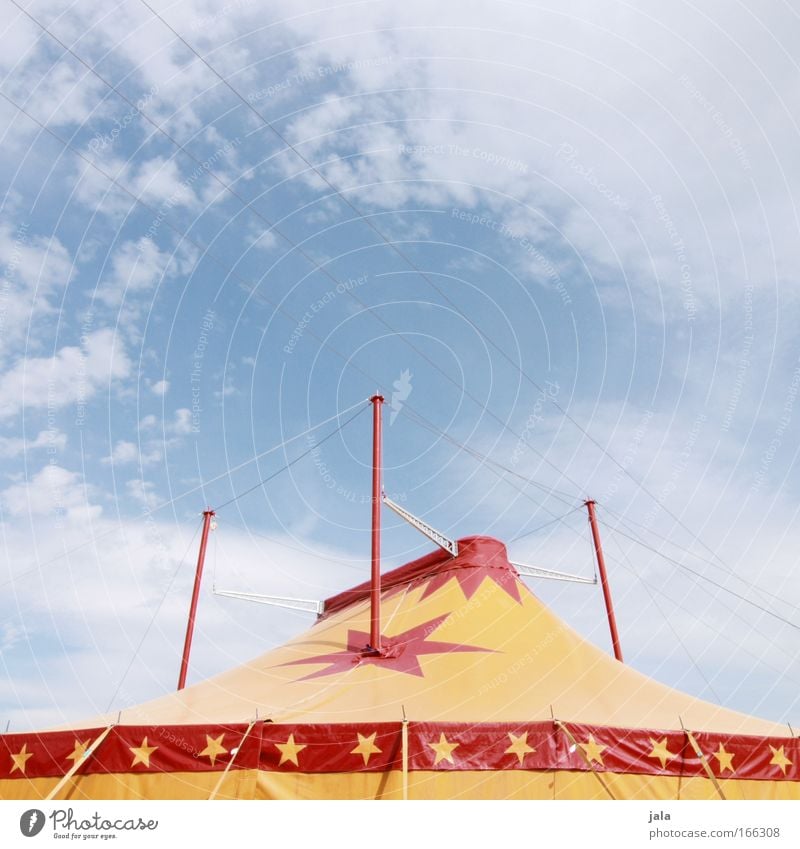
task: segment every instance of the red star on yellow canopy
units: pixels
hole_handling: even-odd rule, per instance
[[[493,650],[474,646],[430,640],[430,636],[450,614],[445,614],[399,634],[382,638],[382,651],[380,655],[362,654],[370,639],[369,633],[355,630],[348,630],[347,647],[339,651],[288,662],[280,665],[285,666],[306,664],[327,665],[325,669],[311,673],[297,680],[306,680],[338,673],[352,669],[355,662],[361,665],[374,664],[390,670],[423,677],[423,672],[418,658],[425,655],[466,652],[492,652]]]
[[[435,753],[434,766],[443,760],[447,760],[454,765],[453,751],[460,745],[457,743],[450,743],[442,732],[437,743],[426,742],[426,745],[430,747]]]
[[[588,741],[577,744],[582,748],[589,763],[596,761],[603,765],[602,753],[606,746],[599,744],[594,740],[593,735],[589,735]]]
[[[34,755],[27,752],[27,744],[25,744],[17,754],[11,754],[11,757],[14,764],[10,772],[12,773],[17,770],[24,774],[26,771],[27,761]]]
[[[150,768],[150,758],[154,752],[159,747],[155,746],[149,746],[147,736],[145,736],[139,747],[129,747],[129,750],[135,755],[131,765],[132,768],[138,764],[143,764],[146,768]]]
[[[735,753],[729,753],[724,748],[724,746],[721,742],[717,751],[712,755],[718,759],[720,772],[722,774],[726,770],[734,771],[732,761]]]
[[[294,737],[291,733],[286,743],[280,744],[275,744],[276,748],[281,752],[281,758],[279,762],[279,766],[286,762],[290,762],[299,767],[298,758],[299,752],[306,748],[306,745],[295,743]]]
[[[784,746],[776,748],[770,745],[773,756],[770,761],[770,765],[774,765],[779,767],[784,775],[786,774],[786,767],[792,765],[792,761],[785,755]]]
[[[89,741],[81,742],[77,739],[74,740],[74,751],[65,759],[71,760],[76,763],[82,760],[85,756],[89,745]]]
[[[535,748],[528,745],[527,740],[528,732],[524,732],[518,736],[508,731],[508,735],[511,741],[511,745],[505,750],[505,754],[512,754],[518,757],[521,766],[526,755],[535,752]]]
[[[665,769],[667,760],[674,758],[676,754],[671,752],[668,748],[666,736],[658,742],[653,738],[649,738],[653,747],[651,751],[647,756],[651,758],[658,758],[661,764],[662,769]]]
[[[224,734],[222,734],[217,737],[212,739],[209,735],[206,735],[207,747],[199,753],[199,756],[206,756],[210,758],[211,765],[214,766],[217,756],[227,754],[227,751],[222,744]]]
[[[374,732],[368,736],[358,733],[358,744],[351,752],[351,754],[358,754],[362,755],[364,764],[366,766],[372,754],[381,753],[381,749],[375,745],[375,739],[378,732]]]

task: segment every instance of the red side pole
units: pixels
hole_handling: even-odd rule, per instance
[[[373,451],[372,474],[372,524],[371,547],[371,610],[369,650],[374,653],[381,653],[380,612],[381,580],[380,567],[380,540],[382,451],[381,436],[381,419],[383,396],[377,394],[370,399],[373,405]]]
[[[192,597],[191,602],[180,671],[177,689],[182,690],[185,686],[187,674],[200,588],[211,521],[215,514],[213,510],[207,509],[203,514],[204,518]]]
[[[584,503],[588,510],[594,544],[604,597],[615,658],[622,663],[623,659],[620,645],[610,588],[607,575],[595,510],[596,501],[588,500]]]

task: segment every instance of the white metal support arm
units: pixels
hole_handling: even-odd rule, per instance
[[[511,561],[512,564],[522,576],[541,578],[571,582],[589,584],[597,584],[597,578],[588,578],[554,570],[550,570]]]
[[[324,602],[317,600],[302,599],[264,595],[237,591],[218,590],[214,589],[214,594],[227,597],[285,608],[315,613],[319,615],[323,612],[324,606]]]
[[[439,546],[450,553],[455,558],[458,554],[458,546],[457,541],[451,539],[388,498],[384,494],[382,497],[385,504],[402,518]]]

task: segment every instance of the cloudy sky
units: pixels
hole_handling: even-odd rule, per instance
[[[0,721],[15,730],[51,725],[144,700],[175,687],[202,509],[219,506],[201,601],[191,681],[244,661],[311,624],[307,617],[214,596],[213,587],[320,599],[365,578],[368,567],[370,425],[365,400],[379,388],[386,396],[386,493],[449,535],[492,534],[519,560],[592,577],[594,570],[583,499],[597,499],[626,660],[659,680],[730,707],[800,726],[800,593],[797,580],[800,406],[798,184],[798,15],[789,4],[564,2],[195,2],[0,0],[0,175],[0,529]],[[539,582],[530,587],[591,641],[610,647],[599,588]],[[425,552],[428,543],[388,514],[384,545],[386,569]],[[257,485],[303,453],[288,471]]]

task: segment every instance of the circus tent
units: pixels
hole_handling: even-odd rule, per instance
[[[485,536],[459,540],[457,556],[440,549],[384,575],[381,590],[383,644],[380,655],[370,651],[370,583],[363,584],[325,601],[315,624],[302,635],[242,666],[168,696],[62,730],[0,736],[0,797],[7,799],[280,798],[349,799],[533,798],[548,799],[800,799],[800,742],[786,727],[724,709],[664,686],[595,648],[556,616],[525,586],[501,542]]]

